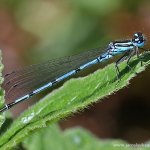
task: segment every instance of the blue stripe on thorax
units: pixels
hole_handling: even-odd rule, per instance
[[[111,49],[110,50],[110,54],[114,55],[119,54],[126,51],[130,50],[134,48],[133,42],[130,40],[126,41],[113,42],[111,47],[113,48]]]

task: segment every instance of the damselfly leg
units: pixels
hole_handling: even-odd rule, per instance
[[[137,74],[130,65],[130,61],[131,59],[135,54],[136,52],[137,57],[140,58],[139,56],[139,52],[137,48],[136,50],[136,46],[134,49],[126,52],[122,57],[117,60],[115,65],[117,76],[118,81],[120,78],[120,73],[119,64],[124,61],[127,60],[127,65],[130,70],[136,74]]]
[[[124,61],[127,60],[127,59],[129,56],[131,52],[129,51],[128,51],[116,61],[115,66],[116,70],[117,80],[121,79],[120,78],[120,73],[121,73],[119,68],[119,64]]]

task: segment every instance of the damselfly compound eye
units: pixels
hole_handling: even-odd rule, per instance
[[[140,47],[144,46],[144,44],[146,40],[144,36],[141,32],[136,32],[134,35],[134,36],[132,40],[134,45],[138,47]]]

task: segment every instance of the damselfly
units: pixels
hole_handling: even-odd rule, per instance
[[[20,70],[13,71],[12,73],[8,74],[5,75],[4,88],[6,92],[6,99],[10,99],[14,101],[10,103],[5,105],[4,107],[0,109],[0,112],[2,112],[9,109],[13,106],[30,98],[34,95],[35,95],[48,88],[53,86],[59,82],[73,75],[86,68],[104,61],[109,59],[114,56],[119,54],[123,54],[119,60],[117,61],[115,66],[117,74],[117,78],[119,78],[120,71],[118,66],[121,61],[127,60],[127,66],[131,69],[129,65],[130,60],[132,56],[136,54],[139,59],[139,49],[147,50],[141,47],[145,46],[144,45],[146,41],[144,35],[140,32],[138,32],[134,34],[133,38],[126,40],[120,41],[110,42],[104,53],[100,55],[100,48],[84,52],[80,54],[63,58],[52,60],[42,64],[34,65],[25,68]]]

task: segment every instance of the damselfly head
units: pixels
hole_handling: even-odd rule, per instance
[[[135,46],[139,47],[143,47],[145,43],[146,39],[143,34],[144,33],[138,32],[136,32],[133,37],[132,41]]]

